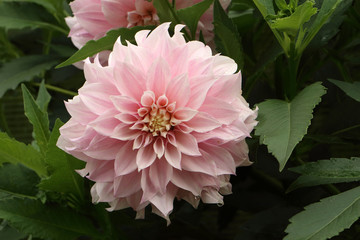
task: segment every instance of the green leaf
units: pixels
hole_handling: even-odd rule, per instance
[[[256,127],[255,134],[261,137],[262,143],[268,146],[268,150],[275,156],[279,163],[280,172],[283,169],[292,152],[296,145],[300,142],[307,131],[307,129],[311,122],[313,109],[321,100],[321,96],[326,93],[326,89],[322,86],[320,82],[316,82],[303,90],[290,102],[272,99],[273,100],[266,100],[258,105],[259,109],[258,119],[259,123]]]
[[[293,182],[287,191],[289,192],[302,187],[314,186],[323,184],[340,183],[345,182],[360,181],[360,158],[353,158],[349,159],[343,158],[332,158],[329,160],[322,160],[312,163],[308,163],[304,165],[294,168],[290,168],[290,170],[297,173],[302,174],[295,182]]]
[[[172,7],[169,2],[169,0],[152,0],[153,4],[157,12],[158,17],[159,15],[160,22],[177,22],[173,13]]]
[[[55,145],[60,135],[59,128],[63,125],[61,121],[57,119],[50,138],[47,149],[45,160],[49,167],[50,177],[43,179],[39,185],[43,190],[47,190],[59,192],[64,193],[70,193],[75,195],[80,199],[84,199],[84,185],[83,178],[79,174],[75,172],[75,169],[79,169],[84,167],[84,162],[81,161],[64,152]]]
[[[0,97],[2,97],[6,91],[10,89],[14,89],[22,82],[31,81],[34,77],[38,76],[43,72],[47,70],[56,65],[58,61],[52,56],[36,55],[30,55],[15,59],[10,62],[4,63],[0,69]]]
[[[43,112],[37,104],[33,97],[26,87],[25,85],[21,85],[22,89],[24,102],[24,106],[25,114],[33,126],[34,136],[35,134],[35,139],[43,155],[46,152],[47,146],[48,141],[50,136],[48,116],[46,112]]]
[[[59,68],[70,65],[85,59],[85,58],[90,57],[102,51],[107,50],[112,50],[113,47],[116,40],[120,37],[123,44],[127,43],[125,40],[135,43],[134,37],[137,32],[141,30],[150,30],[154,29],[154,26],[138,26],[130,28],[121,28],[109,31],[104,37],[97,40],[91,40],[87,42],[84,46],[68,59],[62,63],[55,67]]]
[[[40,85],[39,91],[38,94],[36,101],[36,103],[43,112],[47,112],[47,108],[49,103],[51,99],[51,95],[47,92],[44,81],[42,81]]]
[[[16,240],[25,239],[26,237],[26,235],[22,233],[21,233],[15,229],[8,226],[7,222],[5,221],[3,221],[0,227],[0,239],[9,240]]]
[[[68,34],[68,30],[62,28],[52,23],[52,16],[45,11],[40,6],[33,4],[29,4],[6,2],[0,2],[0,27],[4,27],[6,29],[16,29],[31,28],[33,29],[38,28],[42,28],[57,31],[62,33],[66,35]]]
[[[277,7],[281,10],[285,10],[289,9],[289,7],[285,0],[275,0],[275,3]]]
[[[23,233],[30,234],[34,237],[53,240],[76,239],[81,236],[87,236],[98,239],[101,239],[101,235],[96,230],[95,226],[93,226],[90,220],[78,214],[74,211],[58,207],[55,205],[49,206],[43,205],[40,201],[28,199],[12,199],[10,200],[4,200],[0,201],[0,218],[6,219],[9,223],[8,224]]]
[[[300,49],[299,52],[303,52],[303,51],[308,45],[319,31],[332,15],[337,8],[342,4],[348,4],[348,0],[324,0],[322,5],[319,11],[314,20],[314,21],[310,22],[307,32]]]
[[[311,17],[317,13],[317,8],[314,8],[314,2],[312,1],[307,1],[297,7],[296,8],[294,13],[287,17],[279,18],[276,19],[271,22],[270,26],[282,32],[285,32],[290,35],[295,37],[304,24],[305,23],[309,21]]]
[[[211,5],[213,2],[213,0],[205,0],[201,2],[189,7],[177,10],[177,14],[182,21],[189,27],[192,38],[194,39],[196,34],[198,23],[201,17],[205,12]]]
[[[283,240],[317,240],[328,239],[334,236],[338,235],[338,233],[351,226],[360,216],[360,186],[337,195],[322,199],[320,202],[309,205],[305,207],[305,210],[294,216],[290,220],[291,224],[289,224],[285,231],[289,234]]]
[[[42,6],[43,7],[49,11],[50,13],[55,14],[59,13],[62,7],[62,5],[63,1],[61,0],[1,0],[4,2],[22,2],[35,3]]]
[[[0,169],[0,192],[9,195],[9,197],[13,197],[28,198],[36,199],[37,190],[36,186],[39,182],[39,178],[35,172],[21,165],[17,164],[18,165],[10,164],[4,164]]]
[[[32,146],[24,144],[8,137],[7,134],[0,132],[0,162],[1,164],[6,162],[15,164],[20,163],[35,171],[39,176],[43,176],[47,175],[47,171],[44,163],[43,163],[41,154],[35,150]]]
[[[241,39],[238,32],[236,27],[232,21],[227,15],[218,0],[215,0],[214,5],[214,24],[215,42],[219,52],[231,58],[238,64],[238,69],[242,69],[244,65],[244,57],[242,48]]]
[[[268,15],[275,15],[275,12],[273,2],[272,0],[271,1],[267,0],[253,0],[253,1],[265,19]]]
[[[360,102],[360,82],[356,82],[350,83],[336,80],[332,79],[329,79],[327,80],[334,84],[347,94],[350,97],[359,102]]]

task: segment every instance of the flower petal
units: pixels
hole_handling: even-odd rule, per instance
[[[119,176],[128,174],[132,172],[137,169],[136,159],[137,153],[137,151],[132,150],[132,143],[129,141],[120,148],[116,156],[115,161],[115,165],[114,165],[116,176]]]
[[[134,171],[130,173],[129,174],[117,177],[114,180],[114,196],[118,198],[125,197],[129,196],[139,191],[141,188],[140,179],[141,181],[141,174],[136,171]]]
[[[169,143],[166,144],[165,153],[165,158],[169,164],[173,167],[178,169],[181,170],[181,153],[176,147]]]
[[[186,134],[179,131],[176,131],[175,133],[176,141],[176,145],[181,152],[187,155],[194,156],[200,156],[201,154],[199,151],[198,144],[195,137],[194,137],[190,134]]]
[[[148,167],[155,161],[156,157],[156,155],[153,149],[153,147],[150,143],[148,146],[140,148],[137,153],[136,159],[136,163],[138,168],[139,171]]]

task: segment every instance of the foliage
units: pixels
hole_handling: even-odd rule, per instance
[[[130,210],[108,212],[105,204],[92,205],[90,197],[91,181],[78,175],[75,170],[83,168],[84,163],[56,147],[60,126],[69,119],[63,101],[73,96],[84,82],[83,71],[71,66],[104,50],[111,50],[116,39],[134,44],[134,35],[141,30],[152,30],[155,26],[140,26],[110,30],[104,37],[92,40],[79,50],[75,49],[68,38],[69,30],[63,18],[70,15],[69,1],[55,0],[1,0],[0,5],[0,218],[0,239],[226,239],[328,239],[351,240],[359,237],[360,191],[358,185],[360,178],[360,115],[359,111],[360,91],[360,1],[347,0],[233,0],[228,8],[224,9],[218,0],[205,0],[184,9],[176,9],[172,0],[152,0],[161,21],[187,25],[182,31],[187,41],[196,40],[206,41],[198,27],[199,20],[210,7],[213,11],[214,39],[209,44],[214,52],[231,57],[237,63],[243,79],[242,94],[253,108],[258,108],[258,124],[252,138],[248,142],[250,160],[255,163],[249,167],[238,168],[236,176],[231,177],[233,195],[225,196],[223,208],[200,204],[196,210],[183,201],[175,203],[169,228],[160,217],[146,213],[145,220],[134,220],[135,214]],[[19,118],[19,105],[24,116]],[[24,130],[19,132],[19,123]]]

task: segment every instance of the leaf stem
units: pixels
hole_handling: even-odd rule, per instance
[[[288,63],[289,72],[288,79],[284,79],[284,86],[285,92],[287,97],[291,100],[296,96],[298,85],[297,80],[297,76],[300,59],[300,58],[301,57],[296,55],[295,43],[293,42],[292,41],[290,48]]]
[[[335,135],[349,131],[360,127],[360,124],[358,124],[347,128],[336,131],[332,133],[331,134],[331,135]]]
[[[79,95],[75,92],[71,91],[61,88],[51,85],[47,84],[44,84],[47,89],[57,92],[68,95],[73,96]],[[38,83],[32,83],[34,82],[30,83],[35,86],[40,87],[40,84]]]
[[[284,187],[282,183],[282,182],[275,178],[254,167],[252,167],[251,170],[254,176],[258,178],[263,180],[269,185],[275,189],[279,192],[284,193]]]

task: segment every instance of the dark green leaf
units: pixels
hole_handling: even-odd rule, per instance
[[[39,185],[41,189],[65,193],[70,193],[75,195],[80,199],[84,199],[83,183],[83,179],[80,175],[75,172],[75,169],[83,168],[85,163],[77,159],[66,153],[57,147],[56,144],[60,134],[58,129],[63,125],[59,119],[55,123],[47,148],[48,150],[46,154],[45,161],[48,164],[50,177],[43,179]]]
[[[354,99],[359,102],[360,102],[360,82],[356,82],[352,83],[345,82],[332,79],[328,79],[330,82],[334,84],[342,90],[350,97]]]
[[[39,178],[36,173],[29,169],[19,164],[15,165],[16,164],[4,164],[0,169],[0,193],[8,194],[10,198],[11,197],[29,198],[36,199],[37,190],[36,186],[39,182]]]
[[[40,85],[39,92],[36,101],[37,105],[40,107],[41,111],[46,112],[47,110],[48,105],[51,99],[51,96],[47,91],[43,80]]]
[[[43,154],[46,152],[47,146],[48,141],[50,136],[48,116],[46,112],[43,112],[37,104],[33,97],[26,87],[25,85],[21,85],[22,89],[24,101],[24,104],[25,114],[33,126],[33,130],[35,135],[35,139],[40,149]]]
[[[1,0],[4,2],[24,2],[35,3],[42,6],[50,12],[50,13],[55,14],[59,13],[61,11],[63,2],[62,0]]]
[[[6,219],[9,223],[9,225],[22,232],[28,234],[30,234],[34,237],[53,240],[76,239],[81,236],[89,236],[97,239],[101,239],[101,235],[96,230],[96,229],[88,219],[76,213],[67,209],[54,206],[49,207],[42,204],[40,201],[28,199],[13,199],[9,200],[4,200],[0,201],[0,218]]]
[[[276,157],[279,163],[280,172],[282,170],[296,145],[300,142],[307,131],[307,129],[311,122],[313,109],[321,100],[321,96],[326,93],[325,87],[323,87],[319,81],[303,89],[291,102],[279,100],[266,100],[258,105],[259,109],[258,119],[259,123],[256,127],[255,134],[261,137],[262,143],[268,146],[268,150]]]
[[[304,211],[294,216],[290,220],[291,224],[285,230],[288,234],[283,240],[317,240],[328,239],[339,234],[343,230],[350,227],[360,216],[360,186],[337,195],[322,199],[320,202],[306,206]]]
[[[57,31],[67,35],[69,31],[52,23],[49,19],[51,15],[47,18],[43,17],[49,15],[43,9],[37,5],[33,4],[21,4],[9,2],[0,2],[0,27],[7,29],[22,29],[27,27],[35,29],[36,28],[42,28]]]
[[[242,69],[244,65],[244,59],[242,47],[241,40],[236,27],[232,21],[227,15],[218,0],[215,0],[214,5],[214,22],[215,42],[219,52],[233,59],[238,65],[238,69]]]
[[[200,18],[211,5],[213,2],[213,0],[205,0],[201,2],[192,6],[185,8],[177,10],[177,14],[182,21],[189,27],[191,34],[191,35],[194,40],[198,24]]]
[[[323,26],[323,25],[327,23],[328,19],[330,18],[337,8],[341,6],[341,4],[349,4],[349,1],[353,1],[351,0],[324,0],[322,5],[318,13],[315,17],[314,21],[310,23],[307,31],[307,35],[306,35],[299,51],[302,52],[308,45]]]
[[[6,221],[3,221],[3,222],[0,227],[0,239],[9,240],[17,240],[24,239],[26,236],[26,234],[21,233],[15,229],[8,226]],[[0,198],[1,200],[1,196]]]
[[[338,183],[345,182],[360,181],[360,158],[353,158],[349,159],[343,158],[333,158],[329,160],[322,160],[312,163],[308,163],[304,165],[294,168],[289,169],[302,175],[294,182],[291,185],[287,191],[291,191],[303,187],[314,186],[324,184]]]
[[[39,176],[43,176],[47,175],[47,171],[45,166],[42,160],[42,156],[32,146],[24,144],[8,137],[5,133],[0,133],[0,163],[4,163],[6,162],[15,164],[20,163],[28,167],[36,172]]]
[[[6,91],[10,89],[14,89],[22,82],[29,81],[33,79],[34,77],[38,76],[43,72],[49,69],[58,63],[58,62],[54,57],[41,55],[29,55],[16,59],[15,59],[10,62],[3,64],[0,70],[0,97],[2,97]]]
[[[84,46],[68,59],[56,67],[57,68],[63,67],[80,61],[86,59],[84,58],[90,57],[102,51],[107,50],[112,50],[113,47],[116,40],[120,37],[122,42],[125,43],[125,40],[135,43],[134,37],[137,32],[141,30],[150,30],[154,28],[154,26],[147,26],[143,27],[141,26],[137,26],[129,29],[127,28],[122,28],[114,30],[107,32],[106,36],[97,40],[91,40],[87,42],[85,46]]]

